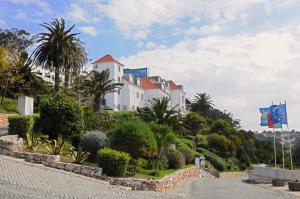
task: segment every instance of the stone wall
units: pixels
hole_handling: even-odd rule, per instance
[[[217,174],[216,177],[219,178],[239,178],[247,175],[247,173],[245,172],[221,172]]]
[[[253,170],[250,171],[249,175],[249,179],[251,182],[258,183],[271,183],[272,179],[278,178],[286,181],[295,180],[296,180],[300,181],[300,170],[287,170],[278,168],[274,168],[257,166],[253,166]]]
[[[21,152],[23,149],[23,142],[22,138],[19,139],[17,135],[7,135],[5,136],[1,136],[0,139],[0,154],[8,155],[13,152]]]
[[[8,115],[6,114],[0,114],[0,126],[7,126],[8,124]]]
[[[164,192],[172,190],[180,180],[183,180],[189,178],[196,177],[200,177],[200,170],[198,166],[194,166],[189,168],[179,170],[158,180],[139,179],[131,178],[117,178],[102,176],[98,179],[101,179],[109,182],[109,184],[122,186],[129,187],[133,190],[140,190],[155,191]]]

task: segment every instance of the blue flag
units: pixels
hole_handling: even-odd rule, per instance
[[[282,117],[282,119],[281,123],[284,124],[288,124],[287,116],[286,103],[285,104],[281,104],[279,105]]]
[[[268,120],[269,108],[259,108],[260,113],[262,114],[261,117],[261,121],[260,126],[268,126]]]

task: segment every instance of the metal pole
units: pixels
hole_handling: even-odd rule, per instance
[[[290,136],[289,127],[287,123],[288,136],[289,142],[289,151],[291,166],[291,170],[293,170],[293,160],[292,153],[291,144],[291,140]]]
[[[273,129],[273,133],[274,141],[274,149],[275,161],[274,159],[275,165],[275,169],[277,166],[277,159],[276,146],[276,136],[274,131],[274,127]]]
[[[283,169],[285,169],[285,160],[284,157],[285,159],[284,152],[284,141],[282,128],[281,126],[281,131],[282,145],[282,157]]]

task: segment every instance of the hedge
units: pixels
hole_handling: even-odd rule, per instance
[[[36,122],[39,117],[39,115],[13,115],[8,117],[9,124],[8,129],[8,133],[11,135],[18,135],[23,138],[25,138],[27,133],[29,133],[34,130],[33,129]]]
[[[110,176],[124,176],[127,170],[129,162],[131,158],[129,154],[108,148],[104,148],[104,149],[99,150],[97,156],[97,162],[99,166],[103,169],[104,173]]]
[[[211,163],[217,170],[222,171],[226,170],[227,169],[227,165],[225,160],[214,153],[206,149],[199,147],[197,151],[203,154],[208,161],[211,162]]]

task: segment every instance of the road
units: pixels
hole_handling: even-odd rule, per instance
[[[110,185],[106,182],[51,168],[46,167],[39,165],[25,162],[22,160],[0,155],[0,199],[21,198],[37,199],[44,198],[81,198],[114,199],[165,199],[174,198],[179,199],[183,198],[190,199],[296,199],[295,197],[282,192],[272,190],[255,185],[245,183],[240,179],[218,179],[210,177],[201,178],[187,181],[179,186],[173,191],[168,193],[163,193],[144,191],[129,191],[117,186]]]
[[[195,180],[190,182],[186,189],[189,189],[189,193],[187,198],[192,199],[295,199],[298,198],[287,193],[267,189],[256,185],[244,183],[241,179],[228,179],[206,178],[201,178],[203,179]]]

